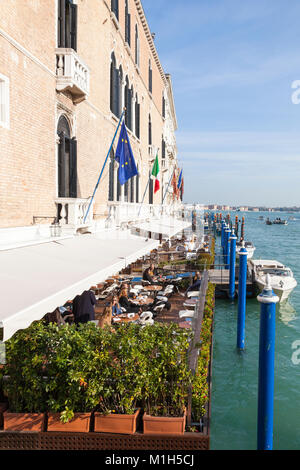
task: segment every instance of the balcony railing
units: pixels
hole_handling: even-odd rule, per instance
[[[77,104],[86,99],[87,99],[89,92],[89,83],[90,75],[88,67],[81,60],[73,49],[68,49],[60,48],[56,50],[56,73],[57,77],[56,88],[59,91],[70,91],[73,97],[73,102]]]
[[[58,218],[58,223],[62,228],[69,229],[75,232],[80,228],[91,227],[93,224],[93,204],[92,204],[88,215],[86,221],[83,221],[88,208],[90,200],[89,199],[63,198],[57,198],[55,202],[57,206]]]

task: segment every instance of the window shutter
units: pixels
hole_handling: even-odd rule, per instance
[[[110,201],[114,201],[114,156],[112,152],[111,154],[109,170],[109,193],[108,200]]]
[[[148,133],[148,144],[151,145],[152,145],[152,127],[151,120],[149,117]]]
[[[162,140],[162,157],[164,160],[165,156],[165,142],[163,138]]]
[[[121,195],[121,187],[119,179],[119,170],[117,173],[117,201],[120,201]]]
[[[152,92],[152,73],[151,62],[149,65],[149,90],[151,94]]]
[[[126,126],[129,127],[129,112],[130,114],[129,105],[129,87],[127,79],[126,82],[124,94],[125,108],[126,108],[125,121]]]
[[[77,198],[77,143],[76,139],[73,138],[70,142],[70,175],[69,179],[70,183],[70,188],[69,193],[71,198]]]
[[[140,105],[136,100],[135,107],[135,133],[137,138],[140,138]]]
[[[64,47],[65,43],[65,6],[66,8],[65,0],[59,0],[58,3],[58,47]]]
[[[70,38],[71,48],[76,51],[77,51],[77,5],[73,4],[70,4]]]
[[[111,3],[111,9],[112,11],[115,15],[118,20],[119,20],[119,9],[118,0],[112,0]]]
[[[134,201],[134,178],[131,178],[130,183],[130,202],[133,203]]]
[[[65,174],[64,176],[65,167],[64,163],[65,157],[65,137],[63,132],[62,131],[59,135],[60,139],[60,143],[58,149],[58,197],[64,197],[65,195]]]
[[[110,69],[110,109],[113,113],[113,89],[114,71],[114,64],[115,63],[111,62]]]
[[[113,71],[113,112],[118,118],[119,114],[119,73],[118,69],[114,66]]]
[[[162,102],[162,115],[165,119],[165,99],[163,95]]]
[[[139,172],[137,176],[136,174],[136,203],[139,203]]]
[[[149,173],[150,182],[149,185],[149,204],[153,205],[153,180],[150,176],[151,174]]]
[[[125,14],[125,43],[126,41],[129,46],[131,45],[131,16],[127,11]]]

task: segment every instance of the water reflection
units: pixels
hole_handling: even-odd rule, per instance
[[[291,322],[297,317],[297,313],[294,307],[290,304],[288,300],[279,305],[279,317],[282,322],[287,325]]]

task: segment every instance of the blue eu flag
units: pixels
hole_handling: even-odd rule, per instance
[[[178,189],[180,189],[182,182],[183,170],[181,170],[178,182],[178,187],[177,185]]]
[[[119,164],[119,173],[118,171],[120,185],[123,185],[130,179],[138,174],[138,173],[134,158],[129,139],[124,121],[123,122],[118,143],[115,155],[115,159]]]

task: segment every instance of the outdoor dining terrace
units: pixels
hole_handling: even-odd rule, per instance
[[[214,309],[214,286],[209,284],[207,272],[203,271],[200,290],[187,296],[187,289],[195,272],[181,272],[159,270],[156,285],[151,285],[141,278],[143,269],[158,258],[160,254],[175,250],[180,240],[175,240],[168,246],[164,245],[103,282],[91,287],[96,297],[95,321],[81,325],[67,323],[59,325],[42,321],[34,322],[28,329],[17,332],[7,343],[7,363],[1,370],[0,389],[0,449],[98,449],[113,450],[147,449],[200,450],[209,449],[210,381],[213,313]],[[107,307],[126,282],[130,291],[134,291],[132,299],[141,307],[144,313],[153,313],[144,322],[142,315],[123,313],[118,320],[112,316],[107,318]],[[151,311],[149,307],[160,303],[158,297],[164,297],[170,305],[169,309],[162,307]],[[72,301],[65,303],[65,308],[72,310]],[[169,420],[175,428],[163,428]],[[116,425],[116,418],[122,418]]]

